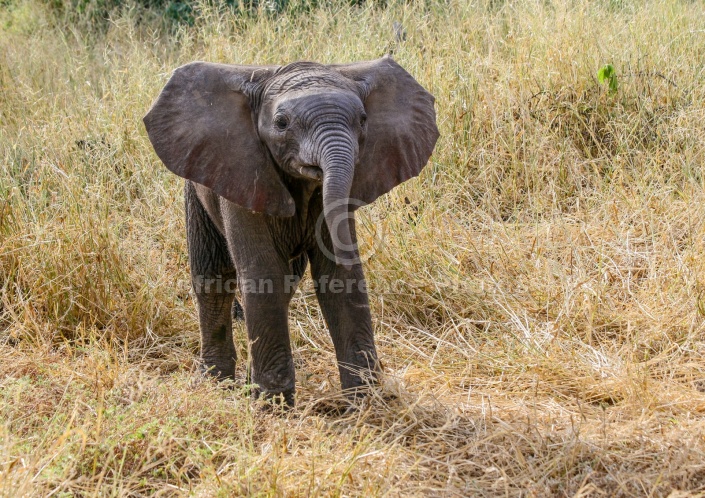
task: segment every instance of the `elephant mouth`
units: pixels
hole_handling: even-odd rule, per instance
[[[305,164],[294,164],[291,168],[292,173],[296,176],[306,179],[313,180],[321,184],[323,177],[323,172],[321,168],[315,165]]]

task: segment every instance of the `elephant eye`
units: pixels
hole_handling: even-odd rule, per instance
[[[274,120],[274,124],[277,129],[281,131],[285,131],[289,124],[289,120],[288,119],[285,115],[277,115]]]
[[[360,126],[363,127],[365,126],[367,119],[367,115],[363,113],[360,117]]]

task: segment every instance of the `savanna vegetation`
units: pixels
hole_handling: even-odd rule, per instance
[[[1,0],[0,7],[0,491],[3,496],[382,496],[701,496],[705,488],[705,4],[687,0],[510,0],[235,4],[199,3]],[[297,373],[297,406],[290,411],[265,410],[245,394],[247,345],[243,325],[236,325],[240,383],[225,387],[197,376],[198,325],[189,289],[181,181],[160,165],[140,121],[175,66],[197,59],[219,62],[277,64],[302,59],[331,62],[371,59],[389,53],[435,95],[441,139],[424,173],[362,210],[362,242],[377,338],[386,377],[378,392],[355,411],[342,411],[334,353],[310,285],[305,284],[294,300],[290,323]]]

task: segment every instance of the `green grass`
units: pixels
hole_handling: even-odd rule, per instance
[[[167,26],[153,13],[128,3],[99,28],[61,14],[39,0],[11,0],[0,6],[0,493],[6,496],[160,495],[365,496],[449,495],[521,496],[688,496],[705,491],[705,10],[702,2],[647,1],[388,2],[386,6],[342,4],[247,16],[200,4],[193,25]],[[332,347],[308,281],[294,300],[290,322],[297,373],[297,408],[286,414],[263,411],[238,386],[227,390],[194,374],[199,342],[195,307],[189,293],[181,181],[160,165],[140,121],[175,66],[194,60],[266,64],[305,60],[341,62],[376,58],[393,49],[395,59],[436,96],[440,141],[424,173],[363,210],[367,275],[379,350],[388,378],[377,396],[355,413],[341,414],[338,376]],[[611,63],[617,73],[617,92],[598,82],[598,70]],[[235,328],[242,379],[247,351],[243,327]],[[393,21],[403,22],[407,41],[394,43]],[[372,249],[375,232],[384,241]]]

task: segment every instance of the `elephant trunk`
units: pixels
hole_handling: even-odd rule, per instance
[[[320,163],[323,174],[323,180],[322,189],[324,218],[330,234],[336,263],[349,270],[358,262],[358,255],[356,245],[352,238],[350,219],[352,215],[349,197],[353,180],[354,168],[354,152],[353,147],[338,146],[334,148],[325,148]]]

